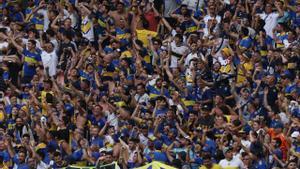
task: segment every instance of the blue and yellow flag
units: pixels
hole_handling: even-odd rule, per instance
[[[144,166],[136,168],[137,169],[175,169],[177,168],[173,167],[167,165],[160,162],[155,161],[153,162],[148,164]]]

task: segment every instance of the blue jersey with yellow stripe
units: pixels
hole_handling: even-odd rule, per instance
[[[278,39],[279,40],[275,42],[275,48],[284,48],[284,43],[282,42],[288,38],[288,37],[287,33],[283,32],[282,33],[278,33],[276,36]]]
[[[44,20],[42,19],[36,18],[38,17],[34,17],[30,20],[32,24],[33,23],[35,26],[36,30],[41,31],[43,31],[44,27]]]
[[[23,51],[24,58],[23,71],[23,76],[27,76],[31,77],[35,75],[36,71],[35,69],[36,67],[34,66],[29,65],[31,64],[37,64],[42,61],[40,53],[36,51],[34,52],[30,52],[29,50],[25,49]]]
[[[79,74],[81,79],[86,79],[90,81],[90,82],[94,80],[94,74],[92,74],[94,73],[90,74],[88,72],[81,70],[80,69]]]
[[[161,94],[161,90],[157,88],[154,86],[149,85],[147,86],[146,87],[146,88],[148,92],[151,99],[156,97],[160,95]]]
[[[117,28],[115,30],[116,36],[120,41],[120,42],[124,44],[128,44],[129,43],[128,39],[130,35],[130,33],[129,29],[125,29]]]
[[[105,118],[95,119],[97,118],[93,115],[89,115],[88,118],[89,122],[93,125],[100,126],[98,127],[103,128],[106,122],[106,119]]]
[[[197,31],[197,26],[195,22],[191,20],[186,21],[182,22],[181,27],[183,27],[184,28],[186,32],[191,33]]]
[[[26,18],[32,13],[33,9],[33,7],[28,7],[26,8],[24,14],[25,12],[25,18]],[[28,19],[32,19],[32,15],[31,18]]]
[[[114,65],[112,63],[106,66],[107,67],[101,66],[98,67],[99,73],[100,73],[102,77],[113,77],[115,70],[116,70]]]
[[[247,36],[245,37],[240,41],[239,46],[240,48],[244,48],[249,49],[252,45],[252,41],[251,37]]]
[[[106,22],[108,18],[109,17],[104,17],[102,13],[98,12],[96,14],[97,21],[100,26],[101,27],[105,29],[106,29],[107,24],[106,23]]]
[[[265,37],[263,45],[260,44],[258,39],[258,37],[259,39],[258,34],[255,38],[254,44],[257,49],[260,53],[261,56],[266,56],[268,52],[268,46],[273,46],[273,40],[270,36],[266,35],[266,37]]]

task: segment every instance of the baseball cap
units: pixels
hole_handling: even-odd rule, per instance
[[[223,149],[223,153],[224,155],[228,152],[232,150],[232,147],[226,147]]]

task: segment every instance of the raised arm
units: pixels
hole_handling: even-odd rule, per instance
[[[59,26],[57,24],[58,20],[62,18],[61,15],[58,15],[53,21],[50,26],[52,26],[50,27],[57,31],[59,28]]]
[[[163,17],[162,16],[162,21],[164,25],[165,27],[166,25],[166,27],[169,31],[173,31],[171,30],[173,29],[167,20]]]
[[[281,2],[275,2],[275,6],[279,14],[279,18],[280,17],[284,16],[284,11],[280,8],[279,3]]]
[[[106,122],[104,126],[100,131],[98,135],[101,137],[104,136],[106,130],[109,124],[109,122]]]
[[[30,14],[25,18],[25,22],[28,22],[32,16],[34,14],[39,10],[47,6],[47,4],[40,3],[38,7],[34,8]]]
[[[18,94],[21,94],[23,92],[21,91],[20,91],[17,87],[12,84],[10,80],[9,79],[8,84],[12,91],[14,91]]]
[[[16,42],[14,37],[9,37],[9,39],[13,45],[15,48],[16,46],[16,50],[17,49],[19,53],[22,53],[24,49],[23,47]]]
[[[79,10],[83,10],[81,11],[86,12],[87,15],[90,15],[91,13],[91,12],[84,4],[80,3],[79,2],[78,8],[79,6]]]
[[[177,124],[175,124],[177,129],[181,135],[185,138],[190,138],[190,136],[185,133],[180,127],[178,122],[175,123]]]
[[[265,87],[264,92],[263,104],[265,108],[269,111],[273,111],[272,110],[269,104],[268,103],[267,97],[268,93],[269,92],[267,87]]]

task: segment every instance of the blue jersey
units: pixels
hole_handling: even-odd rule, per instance
[[[23,50],[24,59],[23,72],[23,76],[32,77],[36,74],[35,66],[31,66],[30,64],[37,64],[42,61],[41,58],[41,56],[39,52],[31,52],[26,49]]]
[[[245,37],[241,40],[239,44],[240,48],[244,48],[249,49],[252,45],[252,39],[248,36]]]
[[[105,123],[106,123],[106,119],[104,118],[100,118],[102,119],[97,120],[94,115],[90,115],[88,118],[88,119],[92,125],[96,125],[100,127],[100,128],[104,127]]]
[[[116,36],[120,41],[123,45],[127,45],[129,43],[128,39],[130,35],[130,30],[126,29],[116,28],[115,30]]]

